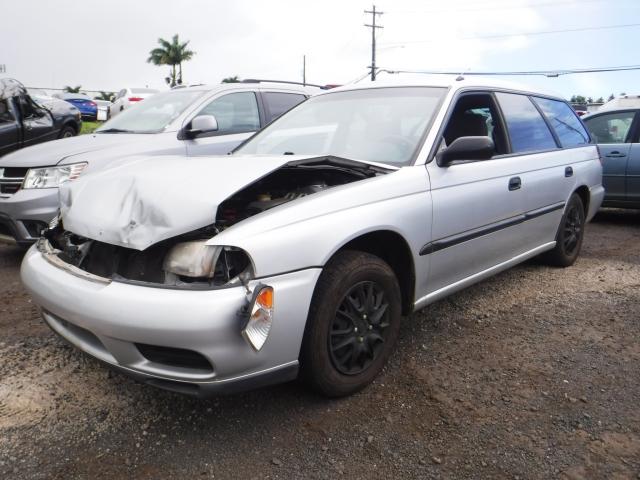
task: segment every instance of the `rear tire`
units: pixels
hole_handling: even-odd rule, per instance
[[[550,265],[560,267],[567,267],[573,265],[579,255],[584,237],[585,221],[585,215],[583,203],[579,195],[575,193],[569,199],[560,223],[556,237],[556,245],[554,249],[543,254],[541,258],[544,262]]]
[[[326,266],[318,281],[311,304],[301,351],[301,378],[315,390],[328,397],[340,397],[359,391],[373,381],[383,368],[394,348],[398,337],[401,320],[401,294],[399,284],[391,267],[381,259],[368,253],[353,251],[345,251],[337,254]]]

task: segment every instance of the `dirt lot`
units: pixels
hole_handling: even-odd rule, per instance
[[[580,261],[570,269],[560,270],[529,263],[495,277],[407,318],[403,327],[399,348],[384,374],[370,388],[350,398],[331,402],[310,394],[294,383],[236,396],[200,401],[142,386],[121,375],[112,373],[68,347],[44,326],[18,279],[21,252],[8,246],[0,249],[0,479],[142,478],[380,478],[640,478],[640,212],[611,210],[599,215],[589,227]]]

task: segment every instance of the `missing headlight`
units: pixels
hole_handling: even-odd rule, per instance
[[[225,246],[214,246],[206,245],[206,240],[182,242],[173,246],[166,256],[163,263],[163,270],[167,273],[166,283],[171,284],[179,282],[188,284],[205,282],[212,286],[218,286],[235,285],[240,283],[240,275],[252,277],[252,264],[246,252],[237,248]]]

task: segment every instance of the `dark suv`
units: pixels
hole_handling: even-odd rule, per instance
[[[50,109],[40,105],[30,97],[25,87],[18,81],[11,79],[0,79],[0,156],[21,148],[55,139],[74,136],[79,133],[81,126],[80,112],[72,105],[55,102]]]

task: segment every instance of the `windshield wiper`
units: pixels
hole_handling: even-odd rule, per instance
[[[130,130],[114,128],[110,128],[102,130],[98,130],[94,133],[137,133],[135,132]]]

